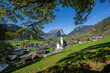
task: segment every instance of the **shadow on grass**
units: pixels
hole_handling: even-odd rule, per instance
[[[79,61],[88,59],[91,60],[95,60],[97,62],[105,62],[108,58],[105,57],[109,55],[110,55],[110,48],[109,50],[110,46],[110,42],[106,43],[100,44],[92,46],[91,46],[79,51],[79,52],[72,53],[70,54],[66,57],[60,60],[58,63],[63,62],[73,61],[71,62]]]
[[[110,73],[110,64],[108,64],[103,68],[102,73]]]
[[[105,66],[104,67],[102,71],[89,70],[92,68],[87,64],[85,63],[78,63],[80,64],[75,64],[69,65],[71,64],[66,64],[63,66],[56,65],[49,68],[43,71],[37,72],[38,73],[110,73],[110,64],[108,64]],[[78,67],[78,65],[79,65],[79,66]]]
[[[92,46],[91,46],[79,51],[79,52],[72,53],[67,56],[68,57],[63,58],[58,62],[56,62],[60,65],[51,66],[53,67],[48,68],[45,70],[38,72],[39,73],[109,73],[110,71],[110,64],[106,65],[106,61],[110,59],[110,42],[106,43],[100,44]],[[85,62],[88,61],[95,61],[97,63],[103,63],[107,66],[103,66],[103,68],[101,64],[102,69],[100,71],[96,69],[95,70],[91,68],[94,68],[92,67],[91,67],[89,63]]]
[[[62,66],[56,65],[49,68],[43,71],[37,72],[38,73],[101,73],[99,71],[89,70],[91,69],[90,66],[85,63],[80,63],[82,64],[75,64],[69,65],[71,64],[66,64]]]
[[[41,60],[43,58],[39,58],[39,59],[34,60],[30,62],[23,64],[19,66],[15,67],[11,66],[13,67],[10,66],[6,71],[5,69],[4,73],[10,73],[17,70],[30,65],[35,63]]]

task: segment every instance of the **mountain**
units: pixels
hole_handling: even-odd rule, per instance
[[[74,36],[80,34],[84,32],[89,28],[92,26],[90,25],[82,25],[78,27],[77,27],[71,32],[66,36]]]
[[[56,29],[52,30],[47,33],[44,33],[46,34],[42,37],[47,38],[57,38],[61,36],[64,36],[65,35],[62,29]]]
[[[6,29],[8,30],[12,30],[11,29],[16,31],[22,28],[22,27],[19,26],[14,24],[0,24],[2,26]],[[27,35],[26,33],[25,35],[22,36],[26,39],[29,39],[30,38],[30,34]],[[37,39],[39,40],[43,40],[45,39],[39,36]]]
[[[68,35],[73,36],[76,38],[90,37],[97,36],[97,35],[101,36],[105,36],[110,34],[110,17],[108,17],[104,19],[98,23],[94,25],[93,25],[88,28],[84,30],[81,30],[81,26],[76,28]],[[79,34],[77,30],[79,30],[80,33]]]
[[[18,30],[22,28],[22,27],[19,26],[14,24],[0,24],[0,25],[4,25],[5,26],[7,30],[13,29],[14,30]]]
[[[92,34],[93,35],[106,35],[110,34],[110,17],[108,17],[104,19],[90,28],[85,32]]]

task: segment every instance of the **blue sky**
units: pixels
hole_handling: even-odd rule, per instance
[[[67,34],[71,32],[75,27],[76,27],[78,26],[74,25],[74,22],[73,17],[75,16],[75,12],[74,9],[70,8],[71,7],[68,8],[64,7],[66,8],[62,8],[61,6],[58,6],[59,10],[59,12],[55,12],[56,17],[55,20],[52,20],[54,21],[50,24],[45,24],[44,27],[46,27],[42,30],[47,33],[48,32],[53,29],[63,29],[64,33]],[[96,2],[96,4],[93,9],[92,13],[88,16],[88,18],[87,22],[86,22],[83,24],[81,25],[93,25],[99,22],[105,18],[110,16],[110,3],[107,2],[103,3]]]
[[[75,16],[75,12],[74,9],[73,9],[69,7],[67,8],[68,7],[63,8],[60,6],[58,6],[59,11],[57,12],[55,12],[56,17],[55,18],[51,24],[45,24],[44,27],[43,31],[46,33],[53,29],[63,29],[64,33],[67,34],[71,32],[74,28],[80,26],[81,25],[78,25],[76,26],[74,23],[73,17]],[[110,15],[110,3],[107,2],[103,3],[96,2],[96,4],[93,8],[93,10],[89,16],[88,17],[87,23],[86,21],[84,24],[80,24],[83,25],[93,25],[99,22],[105,18],[109,17]],[[20,22],[20,21],[17,23],[17,26]]]

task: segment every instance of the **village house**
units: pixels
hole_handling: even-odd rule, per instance
[[[82,42],[83,40],[83,44],[84,43],[91,41],[88,39],[90,38],[84,37],[86,38],[83,38]]]
[[[24,58],[21,59],[21,63],[25,64],[26,63],[39,58],[37,54],[30,54]]]
[[[3,64],[0,64],[0,72],[4,71],[9,65],[5,63],[1,63]]]
[[[35,44],[25,44],[25,47],[28,48],[33,48],[33,45]]]
[[[1,63],[0,66],[0,72],[5,71],[3,70],[7,70],[5,69],[10,66],[10,65],[19,61],[20,61],[20,58],[16,55],[8,55],[8,61],[10,61],[10,63]],[[5,59],[5,57],[1,58],[4,59]]]
[[[22,55],[26,54],[30,51],[27,51],[27,49],[15,47],[14,51],[15,49],[14,54],[19,56]]]
[[[39,49],[38,45],[37,47],[32,47],[35,49]]]
[[[100,40],[104,37],[102,36],[96,36],[92,37],[93,40],[91,41],[95,41]]]
[[[84,42],[82,38],[79,42],[79,44]]]
[[[47,48],[43,45],[45,44],[40,44],[39,48],[42,49]]]
[[[49,47],[55,48],[56,46],[56,44],[53,44]]]
[[[102,36],[98,36],[97,35],[96,40],[100,40],[104,37]]]
[[[20,46],[20,48],[27,48],[24,46]]]
[[[18,48],[18,47],[11,47],[11,49],[14,49],[14,50],[12,50],[14,52],[9,54],[11,54],[5,57],[2,57],[1,59],[5,60],[4,59],[8,59],[10,61],[14,62],[17,61],[19,58],[18,55],[16,54],[16,52],[15,52],[15,48]],[[10,49],[10,48],[9,49]]]
[[[17,55],[8,55],[10,59],[11,60],[15,60],[17,57]]]
[[[46,49],[41,49],[37,50],[36,54],[45,54],[46,53]]]
[[[75,41],[74,39],[73,44],[78,44],[79,43],[76,39]]]
[[[39,47],[39,45],[40,44],[37,43],[33,44],[33,47]]]
[[[73,40],[69,39],[67,41],[66,39],[66,44],[69,45],[69,44],[73,44]]]
[[[91,41],[97,41],[97,39],[95,38]]]
[[[65,41],[67,45],[74,44],[78,44],[79,43],[76,39],[72,40],[74,39],[67,39],[69,40],[65,40]]]
[[[44,46],[47,47],[50,45],[48,43],[44,43]]]

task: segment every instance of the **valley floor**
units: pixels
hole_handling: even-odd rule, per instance
[[[68,73],[66,72],[70,73],[72,72],[77,73],[81,72],[86,73],[90,72],[92,73],[96,72],[95,73],[106,71],[109,71],[107,70],[108,66],[110,69],[110,36],[105,37],[104,39],[96,41],[85,43],[73,45],[69,45],[65,47],[65,49],[61,52],[57,54],[50,56],[44,58],[35,63],[32,64],[20,69],[13,72],[14,73],[38,73],[36,72],[43,73],[41,72],[46,73],[54,73],[52,72],[56,73],[60,72],[65,73],[63,72]]]

